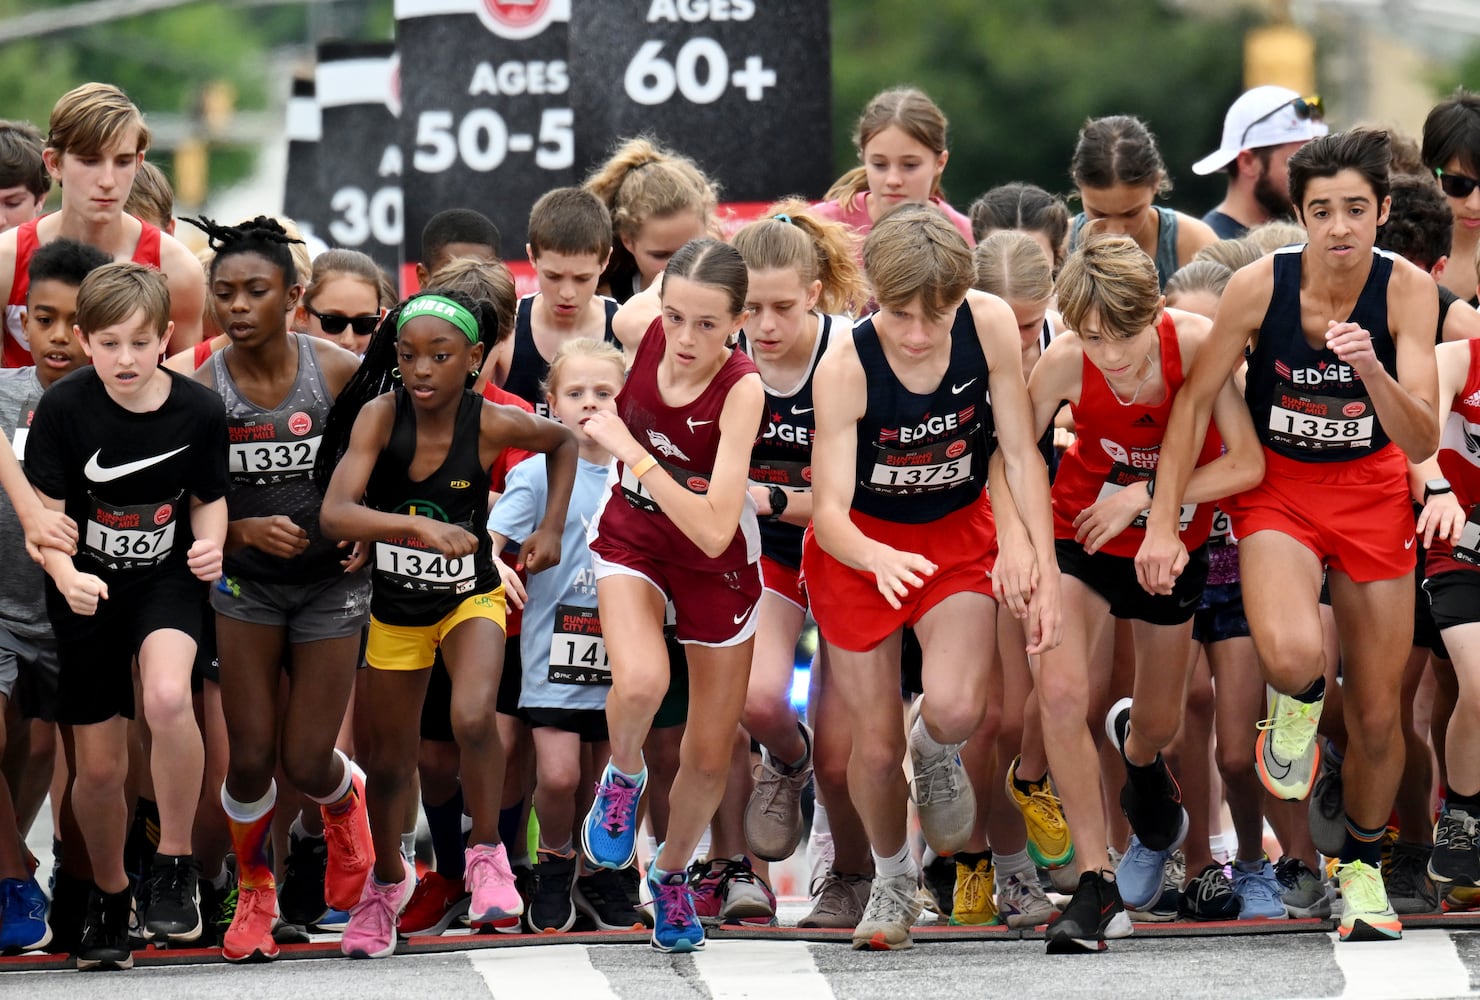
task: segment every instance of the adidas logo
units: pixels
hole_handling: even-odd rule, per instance
[[[1469,406],[1480,406],[1480,390],[1479,390],[1470,394],[1462,400],[1462,405]]]
[[[1157,420],[1148,413],[1141,416],[1134,421],[1131,426],[1140,427],[1154,427],[1158,426]]]

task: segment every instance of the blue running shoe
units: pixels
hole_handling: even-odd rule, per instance
[[[1277,919],[1285,917],[1287,912],[1282,897],[1283,889],[1270,862],[1265,858],[1255,870],[1245,870],[1240,862],[1232,865],[1232,879],[1234,891],[1239,901],[1239,919]]]
[[[651,869],[647,877],[649,890],[653,899],[654,923],[650,944],[654,949],[664,952],[690,952],[702,949],[705,944],[705,933],[696,913],[686,871],[659,873],[657,869]]]
[[[0,881],[0,920],[0,952],[11,954],[39,949],[50,943],[52,934],[47,921],[48,901],[42,889],[34,878],[24,880],[11,878]]]
[[[1171,850],[1154,851],[1144,846],[1133,833],[1127,850],[1116,867],[1116,883],[1125,906],[1129,910],[1141,909],[1156,900],[1162,892],[1166,866],[1170,856]]]
[[[627,868],[635,863],[638,803],[648,775],[645,768],[634,780],[620,774],[609,763],[596,789],[595,799],[581,827],[581,841],[584,854],[593,866],[614,869]]]

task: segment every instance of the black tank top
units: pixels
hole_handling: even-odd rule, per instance
[[[987,368],[969,302],[961,303],[950,331],[951,351],[949,366],[935,391],[918,395],[901,385],[884,355],[872,318],[861,321],[853,329],[855,347],[865,374],[868,395],[866,410],[857,427],[856,482],[852,506],[856,511],[887,521],[916,524],[934,521],[979,501],[986,483],[988,460],[994,446]]]
[[[503,389],[529,402],[539,416],[550,417],[549,407],[540,385],[548,373],[550,360],[543,357],[535,344],[532,326],[532,306],[536,294],[532,293],[521,298],[517,303],[512,356],[510,366]],[[620,347],[612,330],[612,320],[621,304],[609,297],[600,297],[605,309],[605,329],[602,340]]]
[[[834,317],[823,313],[819,318],[820,325],[807,375],[794,390],[782,394],[766,384],[766,410],[763,429],[751,451],[749,479],[761,485],[774,485],[793,490],[811,490],[811,455],[815,432],[813,384],[817,363],[827,349]],[[761,519],[760,525],[762,555],[791,568],[800,568],[804,528],[773,519]],[[740,349],[750,354],[743,331],[740,337]]]
[[[366,505],[376,510],[430,517],[466,528],[480,540],[475,554],[450,560],[413,537],[374,542],[371,615],[387,625],[423,626],[437,623],[469,596],[494,590],[500,581],[493,563],[492,545],[486,529],[490,468],[480,462],[479,447],[483,399],[471,391],[464,391],[457,414],[452,441],[442,465],[426,479],[415,483],[408,477],[417,442],[415,407],[403,387],[394,389],[396,410],[390,438],[372,470],[365,494]]]
[[[1301,288],[1302,244],[1273,251],[1273,294],[1249,360],[1245,396],[1261,442],[1275,453],[1297,460],[1316,463],[1354,460],[1374,453],[1389,444],[1362,379],[1329,348],[1311,348],[1301,326]],[[1387,287],[1394,259],[1390,252],[1374,249],[1370,273],[1349,318],[1370,332],[1374,351],[1385,370],[1396,378],[1396,349],[1387,323]]]

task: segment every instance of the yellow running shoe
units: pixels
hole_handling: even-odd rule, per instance
[[[1294,801],[1304,800],[1309,794],[1319,766],[1320,751],[1315,737],[1324,702],[1323,698],[1311,703],[1302,702],[1291,696],[1279,693],[1269,688],[1269,717],[1257,723],[1259,732],[1256,741],[1256,769],[1266,789],[1277,798]]]
[[[956,879],[954,894],[954,903],[949,920],[950,925],[985,926],[997,925],[1001,922],[995,900],[995,873],[992,861],[984,856],[972,863],[961,860],[959,854],[955,866]]]
[[[1074,847],[1059,798],[1054,793],[1046,776],[1042,782],[1030,786],[1030,791],[1026,794],[1020,791],[1014,781],[1020,757],[1014,759],[1007,772],[1006,787],[1011,799],[1024,818],[1028,838],[1026,848],[1034,863],[1042,868],[1055,869],[1068,865],[1074,859]]]
[[[1380,868],[1358,861],[1338,865],[1337,872],[1343,899],[1343,911],[1339,926],[1339,936],[1342,941],[1376,941],[1401,939],[1402,933],[1401,922],[1389,903]]]

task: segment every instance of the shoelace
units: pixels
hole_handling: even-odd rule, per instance
[[[681,930],[693,924],[693,912],[686,884],[674,884],[660,883],[656,886],[657,898],[664,925]]]
[[[965,912],[975,912],[985,909],[984,900],[988,904],[992,903],[991,879],[988,875],[991,869],[984,871],[977,867],[973,867],[963,880],[958,880],[956,890],[961,896],[960,908]]]
[[[955,799],[958,795],[956,770],[950,766],[954,756],[952,753],[943,753],[916,772],[911,782],[911,793],[917,806],[924,807],[931,805],[938,801],[950,801]]]
[[[362,927],[368,924],[368,935],[379,941],[394,934],[395,920],[396,915],[393,897],[399,889],[398,885],[384,886],[375,885],[350,911],[351,921],[358,923]]]
[[[466,883],[472,885],[480,878],[486,878],[496,883],[513,883],[512,871],[500,863],[500,854],[489,851],[478,851],[473,853],[466,863]]]
[[[1340,870],[1345,877],[1341,878],[1342,897],[1356,912],[1380,912],[1388,909],[1386,891],[1380,870],[1359,861],[1343,866]]]
[[[877,878],[875,883],[879,890],[871,893],[864,917],[865,922],[881,921],[886,922],[893,922],[908,914],[912,914],[916,905],[917,887],[903,879],[884,879],[881,886]]]
[[[1028,797],[1025,808],[1032,813],[1034,818],[1039,825],[1058,831],[1066,831],[1066,825],[1062,810],[1062,802],[1046,783],[1040,786],[1034,786]]]
[[[1317,723],[1308,717],[1312,706],[1292,699],[1282,699],[1281,703],[1287,706],[1286,710],[1274,718],[1261,720],[1256,723],[1256,729],[1270,732],[1276,755],[1285,760],[1291,760],[1303,754],[1314,736]]]
[[[1242,890],[1244,897],[1256,897],[1259,901],[1273,903],[1281,903],[1277,876],[1275,885],[1271,885],[1270,880],[1262,876],[1262,871],[1244,872],[1239,873],[1243,876],[1237,881],[1237,888]]]
[[[156,903],[166,900],[173,904],[184,906],[190,901],[186,889],[186,881],[187,863],[176,863],[161,871],[157,871],[151,880],[151,900]]]
[[[640,788],[619,783],[614,780],[609,782],[602,782],[597,784],[597,795],[601,805],[602,825],[614,834],[624,833],[630,826]]]
[[[761,812],[766,815],[782,818],[784,811],[780,803],[780,791],[788,776],[769,763],[769,756],[763,756],[762,761],[755,766],[753,773],[756,794],[761,797]]]
[[[1439,843],[1454,851],[1467,852],[1474,850],[1477,836],[1480,832],[1480,819],[1459,812],[1451,812],[1446,821],[1440,825],[1441,837],[1437,838]]]
[[[332,820],[324,824],[326,847],[331,843],[336,854],[342,859],[342,863],[350,867],[357,867],[368,860],[361,850],[348,822]]]

